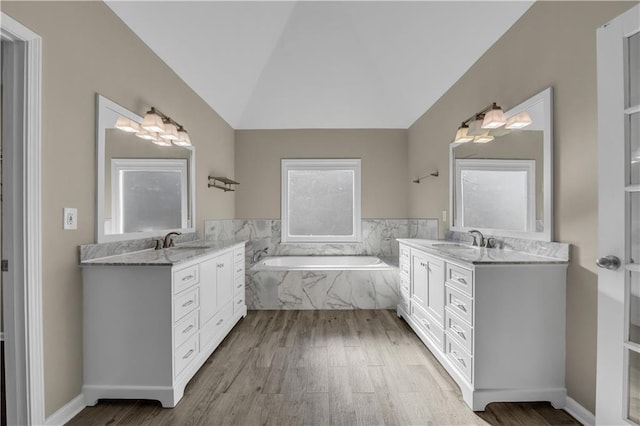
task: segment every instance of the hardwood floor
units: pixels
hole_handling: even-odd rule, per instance
[[[175,409],[164,409],[155,401],[101,401],[97,406],[86,408],[68,424],[75,425],[287,425],[292,424],[335,425],[549,425],[580,424],[564,411],[554,409],[549,403],[495,403],[488,406],[486,412],[474,413],[463,403],[458,387],[406,324],[391,311],[357,310],[353,311],[251,311],[234,329],[187,386],[184,397]]]

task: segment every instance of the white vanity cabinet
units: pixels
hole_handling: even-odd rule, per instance
[[[186,261],[174,264],[140,264],[123,262],[83,264],[84,340],[84,380],[83,393],[86,405],[95,405],[100,398],[121,399],[146,399],[159,400],[164,407],[174,407],[183,396],[185,386],[241,317],[246,316],[246,306],[244,302],[244,266],[240,272],[235,267],[237,262],[244,264],[244,242],[192,257]],[[242,304],[234,305],[234,299],[242,300]]]
[[[418,248],[401,242],[400,252],[401,295],[397,313],[403,317],[461,388],[464,400],[475,411],[484,410],[487,403],[501,401],[549,401],[556,407],[563,407],[566,401],[565,374],[565,301],[566,262],[500,262],[466,263],[446,254]],[[404,267],[410,272],[407,277]]]

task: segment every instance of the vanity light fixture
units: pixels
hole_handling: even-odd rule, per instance
[[[159,115],[153,106],[146,114],[141,125],[142,128],[150,132],[165,133],[165,128],[163,118],[160,114]]]
[[[492,105],[490,110],[485,113],[484,119],[481,127],[484,129],[495,129],[501,127],[506,124],[506,120],[502,108],[500,107],[494,102]]]
[[[454,139],[454,143],[464,143],[473,141],[475,143],[489,143],[497,137],[509,134],[512,130],[521,129],[533,123],[530,116],[526,110],[508,119],[507,120],[501,107],[500,108],[495,102],[463,121],[457,131]]]
[[[468,134],[469,128],[467,124],[463,122],[461,126],[458,129],[455,137],[454,142],[459,143],[464,143],[472,141],[474,137]]]
[[[140,125],[136,122],[125,117],[120,116],[117,120],[114,127],[120,130],[131,133],[135,133],[140,132]]]
[[[527,111],[523,111],[511,117],[507,120],[505,125],[505,129],[520,129],[526,127],[532,123],[532,119]]]
[[[138,124],[136,121],[120,116],[118,118],[114,127],[126,132],[131,132],[140,138],[151,141],[160,146],[171,146],[172,144],[183,147],[187,147],[192,145],[190,137],[184,127],[154,107],[151,108],[144,117],[142,124]]]

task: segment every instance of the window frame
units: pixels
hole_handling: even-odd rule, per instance
[[[455,222],[461,229],[472,229],[464,222],[464,210],[462,184],[461,176],[463,171],[473,170],[478,171],[523,171],[527,173],[527,184],[526,229],[522,230],[508,230],[508,232],[534,232],[536,228],[536,191],[535,160],[486,159],[457,159],[455,162],[455,176],[454,189],[456,200],[457,209],[455,212]],[[476,229],[485,230],[490,229],[483,227],[479,227]]]
[[[281,243],[358,243],[362,242],[361,224],[361,159],[281,159]],[[295,235],[291,235],[289,231],[289,172],[297,170],[314,170],[318,171],[325,170],[348,170],[354,173],[353,201],[352,234],[347,236],[343,235],[315,235],[311,236]]]
[[[181,212],[181,227],[176,229],[182,229],[190,227],[188,212],[188,167],[186,159],[147,159],[143,158],[127,159],[115,158],[111,160],[111,181],[112,207],[111,230],[122,233],[122,228],[124,224],[121,185],[121,172],[170,172],[180,174],[181,202],[180,210]],[[105,228],[109,225],[105,224]]]

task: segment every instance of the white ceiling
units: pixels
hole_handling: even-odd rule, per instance
[[[331,2],[327,1],[277,2],[269,1],[108,1],[107,5],[161,58],[196,92],[235,129],[338,128],[408,128],[444,94],[466,71],[532,5],[532,1],[415,1],[411,2],[381,1],[372,2],[352,1]]]

